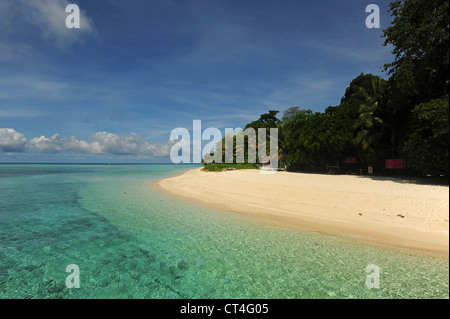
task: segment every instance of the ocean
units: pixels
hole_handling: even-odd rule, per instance
[[[284,299],[351,298],[449,298],[449,257],[409,249],[384,246],[326,234],[288,229],[257,218],[198,206],[169,197],[152,189],[151,184],[153,180],[178,174],[195,166],[164,164],[130,165],[24,164],[0,164],[0,298],[74,299],[83,298],[159,299],[186,298],[280,298]],[[68,265],[76,265],[77,270],[66,271]],[[79,288],[69,286],[74,282],[79,282]]]

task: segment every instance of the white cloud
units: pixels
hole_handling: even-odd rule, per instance
[[[121,154],[123,155],[136,153],[140,152],[142,146],[141,139],[143,138],[132,132],[130,136],[119,135],[105,132],[99,132],[88,138],[92,141],[90,145],[93,153],[108,154]]]
[[[23,134],[18,132],[13,129],[9,128],[0,128],[0,151],[9,153],[16,152],[23,152],[25,149],[26,139]]]
[[[43,136],[33,138],[29,141],[29,145],[35,148],[40,152],[45,153],[56,153],[73,149],[76,144],[77,146],[77,140],[72,137],[69,139],[61,139],[59,135],[55,133],[51,138],[47,138]]]
[[[146,154],[149,153],[153,155],[153,156],[160,157],[169,156],[171,147],[179,141],[177,140],[169,140],[168,142],[162,145],[158,143],[152,144],[145,142],[143,143],[142,148],[142,153]]]
[[[46,41],[52,43],[60,48],[64,48],[74,43],[81,41],[86,35],[96,35],[96,31],[92,19],[88,17],[85,11],[80,7],[80,29],[68,29],[65,24],[66,19],[69,14],[64,11],[70,2],[66,0],[16,0],[13,9],[19,11],[29,24],[40,31],[41,37]]]
[[[57,153],[70,152],[99,155],[132,155],[141,156],[149,155],[159,157],[168,156],[171,148],[176,142],[171,140],[164,144],[143,142],[142,137],[132,132],[129,136],[116,134],[105,132],[97,132],[87,139],[87,141],[75,137],[65,138],[61,138],[57,133],[49,138],[43,136],[32,138],[29,142],[27,147],[31,150],[36,150],[41,153],[48,153],[52,154]]]

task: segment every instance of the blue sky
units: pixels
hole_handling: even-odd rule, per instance
[[[392,61],[391,48],[383,46],[382,30],[390,24],[389,1],[333,0],[304,1],[298,0],[145,0],[124,1],[120,0],[73,1],[63,0],[2,0],[0,4],[0,162],[166,162],[171,143],[169,139],[171,130],[177,127],[192,128],[192,120],[202,120],[202,128],[217,127],[223,132],[225,127],[241,127],[271,109],[283,111],[293,105],[322,112],[328,106],[338,104],[351,80],[362,72],[387,77],[382,71],[382,65]],[[65,25],[65,8],[71,2],[81,7],[81,29],[67,29]],[[378,4],[381,12],[381,29],[369,29],[365,27],[366,6],[371,3]]]

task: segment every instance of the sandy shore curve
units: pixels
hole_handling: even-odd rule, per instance
[[[330,175],[284,172],[277,172],[273,174],[265,174],[258,170],[240,170],[220,172],[205,172],[199,167],[179,175],[154,182],[152,187],[169,195],[217,209],[253,215],[292,228],[336,234],[401,246],[437,252],[448,255],[449,249],[449,186],[431,185],[404,181],[400,179],[350,175]]]

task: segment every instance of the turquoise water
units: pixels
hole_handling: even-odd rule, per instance
[[[0,165],[0,298],[449,298],[449,261],[446,257],[399,248],[389,248],[322,234],[283,229],[251,217],[204,208],[176,200],[154,191],[150,187],[152,180],[182,172],[190,167],[171,165]],[[380,271],[379,288],[370,289],[366,288],[366,267],[369,263],[377,265]],[[80,288],[66,288],[66,267],[69,263],[79,266]]]

